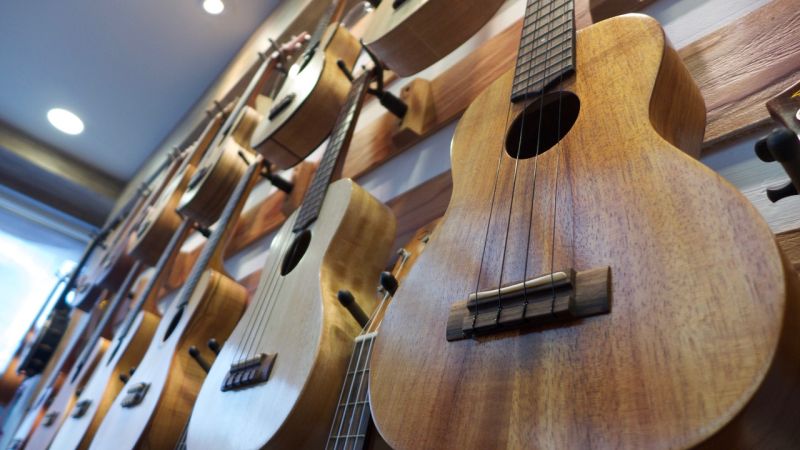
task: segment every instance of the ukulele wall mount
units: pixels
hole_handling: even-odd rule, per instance
[[[769,200],[774,203],[784,198],[797,195],[800,190],[800,138],[793,132],[786,128],[781,127],[774,130],[767,136],[756,142],[755,147],[755,153],[763,162],[779,162],[791,180],[788,184],[778,188],[771,188],[766,190],[766,194]]]

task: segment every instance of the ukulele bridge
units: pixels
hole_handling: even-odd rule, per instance
[[[499,332],[512,329],[558,322],[564,322],[610,312],[610,267],[604,267],[580,272],[571,269],[541,276],[517,284],[470,294],[466,302],[452,304],[447,324],[446,337],[447,341],[455,341],[479,335]]]
[[[150,383],[141,382],[132,387],[128,389],[126,394],[121,403],[122,408],[130,408],[135,406],[141,403],[149,388]]]
[[[221,387],[222,392],[226,391],[240,389],[262,383],[268,380],[277,355],[276,353],[268,354],[261,353],[255,357],[240,361],[233,364],[225,378]]]

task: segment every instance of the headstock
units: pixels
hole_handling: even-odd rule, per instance
[[[761,139],[756,143],[756,154],[764,162],[780,162],[792,181],[783,187],[772,189],[767,189],[767,196],[773,202],[789,196],[797,195],[800,191],[800,82],[799,82],[766,103],[771,116],[780,126],[771,132],[768,136]]]

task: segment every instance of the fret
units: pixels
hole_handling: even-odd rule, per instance
[[[319,164],[313,179],[300,208],[297,219],[293,228],[294,232],[302,231],[312,223],[318,216],[326,195],[328,186],[345,157],[366,90],[371,75],[366,72],[354,80],[344,105],[335,124],[325,152]]]
[[[575,31],[574,18],[574,5],[572,0],[531,0],[527,4],[518,53],[511,100],[517,102],[540,94],[557,81],[574,70],[575,47],[574,42]]]
[[[329,436],[327,448],[335,450],[342,449],[362,449],[364,444],[363,440],[371,419],[371,412],[368,397],[368,375],[373,343],[376,332],[361,334],[355,340],[353,352],[349,363],[345,379]]]

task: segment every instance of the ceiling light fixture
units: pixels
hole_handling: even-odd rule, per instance
[[[220,0],[203,0],[203,7],[207,13],[214,15],[220,14],[224,9],[224,3]]]
[[[70,111],[60,108],[53,108],[48,111],[47,116],[50,123],[57,129],[67,134],[74,135],[82,133],[84,129],[83,121],[76,115]]]

